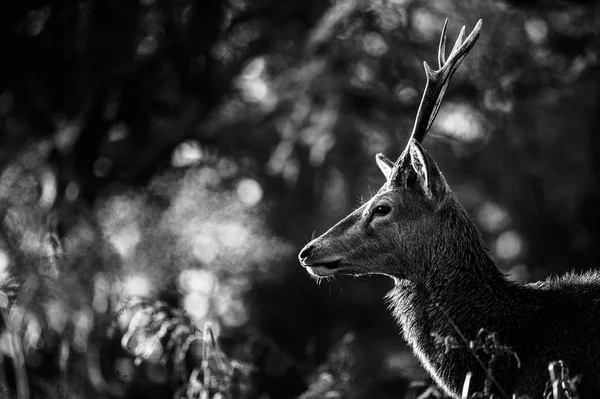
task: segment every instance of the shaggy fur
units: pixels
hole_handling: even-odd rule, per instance
[[[512,394],[527,395],[533,398],[541,398],[548,380],[547,366],[551,361],[562,360],[569,365],[572,375],[582,376],[577,389],[582,398],[600,397],[600,273],[589,273],[581,275],[569,274],[563,277],[526,285],[521,285],[506,280],[489,258],[474,226],[460,208],[442,211],[459,213],[439,234],[440,246],[446,248],[445,255],[436,258],[436,264],[430,264],[422,278],[414,281],[396,279],[396,286],[388,295],[392,311],[402,329],[403,335],[425,367],[439,385],[452,395],[457,396],[461,389],[466,373],[471,370],[474,374],[470,391],[482,391],[486,371],[467,348],[452,349],[448,351],[435,340],[435,336],[460,338],[458,331],[469,340],[474,340],[481,328],[497,333],[501,344],[509,346],[517,355],[520,362],[520,369],[515,357],[508,355],[499,360],[492,371],[503,392],[493,385],[495,394]],[[487,365],[485,356],[477,352],[480,359]]]
[[[592,272],[580,275],[572,274],[532,284],[522,285],[508,281],[489,257],[479,232],[451,192],[433,160],[417,142],[411,142],[404,156],[391,170],[389,162],[378,157],[378,162],[388,181],[374,197],[327,232],[307,245],[299,255],[301,262],[313,276],[326,277],[339,274],[360,275],[378,273],[388,275],[396,281],[395,287],[388,295],[391,309],[406,339],[426,369],[440,386],[453,397],[459,397],[466,374],[472,371],[471,392],[482,391],[487,374],[491,371],[496,382],[491,388],[493,393],[509,397],[514,393],[541,399],[548,380],[548,365],[551,361],[564,360],[570,368],[571,376],[580,376],[578,391],[582,398],[600,397],[600,274]],[[475,340],[481,328],[497,334],[499,344],[510,348],[516,355],[507,354],[496,359],[491,369],[487,371],[489,356],[481,351],[471,351],[466,341]],[[439,342],[439,337],[449,337],[462,348],[447,348]]]

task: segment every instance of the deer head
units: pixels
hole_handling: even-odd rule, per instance
[[[482,23],[481,19],[468,37],[464,39],[465,28],[463,27],[449,56],[445,56],[447,20],[442,31],[438,54],[439,70],[434,70],[424,61],[424,65],[427,81],[409,142],[397,161],[393,162],[380,153],[375,158],[387,181],[371,199],[319,237],[313,240],[303,248],[299,255],[300,262],[313,276],[324,277],[340,274],[360,275],[365,274],[383,274],[402,279],[410,279],[424,272],[419,267],[436,256],[434,249],[439,252],[444,237],[439,234],[440,226],[449,218],[446,209],[457,204],[442,174],[432,158],[420,144],[435,118],[452,75],[478,39]]]

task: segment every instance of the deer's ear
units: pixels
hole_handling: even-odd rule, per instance
[[[384,155],[380,153],[379,152],[376,156],[376,162],[382,172],[386,178],[388,180],[389,180],[393,170],[394,164],[391,160],[390,160]]]
[[[412,168],[416,173],[418,177],[418,181],[423,191],[427,197],[431,199],[433,196],[430,185],[429,176],[429,172],[424,150],[417,141],[413,139],[409,145],[409,154]]]
[[[444,192],[446,185],[445,181],[436,164],[431,157],[416,140],[411,139],[408,149],[408,154],[410,158],[410,164],[417,176],[417,181],[427,198],[432,199],[436,196],[440,196]]]

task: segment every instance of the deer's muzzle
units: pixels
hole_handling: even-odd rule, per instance
[[[334,274],[336,269],[342,265],[342,259],[338,256],[330,256],[321,254],[316,245],[312,241],[302,249],[299,254],[299,260],[302,266],[306,268],[309,273],[316,276],[326,276]]]

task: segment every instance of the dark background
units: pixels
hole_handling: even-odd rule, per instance
[[[449,18],[449,43],[464,24],[469,32],[480,17],[483,21],[482,36],[453,78],[438,118],[425,142],[460,200],[479,226],[498,266],[515,280],[527,282],[569,270],[585,270],[600,265],[600,133],[600,8],[595,1],[555,1],[269,0],[244,1],[182,0],[32,1],[3,1],[0,7],[0,297],[3,325],[0,389],[34,397],[199,397],[203,391],[215,397],[320,398],[402,397],[410,382],[427,379],[402,339],[382,297],[393,285],[386,278],[340,279],[316,285],[298,263],[295,254],[315,234],[321,234],[384,182],[373,158],[378,151],[395,159],[405,145],[425,82],[422,60],[434,63],[443,20]],[[126,302],[132,296],[145,297],[145,302]]]

